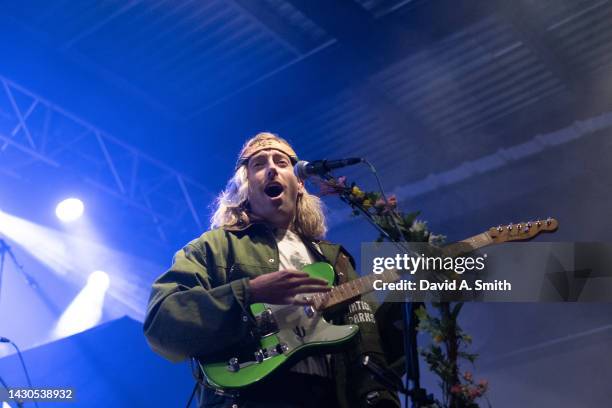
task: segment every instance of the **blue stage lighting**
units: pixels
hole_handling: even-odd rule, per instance
[[[56,215],[61,221],[68,222],[78,219],[83,214],[84,210],[84,206],[83,202],[79,199],[75,198],[69,198],[62,201],[57,205],[56,210]]]
[[[88,278],[87,283],[62,314],[54,330],[54,337],[59,338],[68,336],[88,329],[98,324],[102,317],[105,295],[109,287],[110,281],[108,274],[99,270],[91,273]]]
[[[109,277],[107,273],[103,271],[99,270],[92,272],[88,278],[87,285],[92,287],[101,292],[105,292],[108,288],[110,283]]]

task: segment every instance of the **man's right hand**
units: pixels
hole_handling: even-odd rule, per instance
[[[312,298],[309,299],[304,296],[295,296],[297,295],[327,292],[332,289],[325,280],[310,277],[307,273],[294,270],[280,270],[280,271],[264,274],[250,280],[251,303],[310,305],[313,304]]]

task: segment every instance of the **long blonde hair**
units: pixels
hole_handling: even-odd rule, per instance
[[[247,226],[252,220],[248,203],[248,183],[246,163],[242,163],[228,182],[225,189],[219,194],[215,202],[216,208],[211,218],[211,228],[229,228]],[[309,239],[320,239],[324,237],[327,230],[325,217],[321,200],[317,196],[310,194],[304,189],[304,193],[299,195],[296,204],[296,214],[292,224],[292,229],[303,237]],[[265,132],[258,134],[246,142],[242,150],[243,151],[254,143],[266,139],[275,139],[289,145],[287,141],[271,133]]]

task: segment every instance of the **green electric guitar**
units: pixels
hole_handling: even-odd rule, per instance
[[[340,345],[351,339],[358,331],[358,325],[332,325],[321,316],[324,311],[373,291],[373,281],[381,279],[388,282],[398,281],[400,277],[396,271],[388,270],[381,274],[371,274],[334,287],[329,292],[309,295],[313,302],[312,306],[254,304],[249,307],[256,320],[260,336],[258,348],[245,352],[244,350],[228,360],[210,363],[200,363],[200,367],[208,383],[213,387],[226,390],[243,388],[258,382],[289,362],[294,362],[305,355],[331,347]],[[545,231],[556,231],[559,222],[550,218],[546,220],[495,227],[487,231],[462,241],[445,246],[442,251],[448,256],[457,256],[489,245],[520,240],[528,240]],[[322,262],[306,266],[303,270],[311,276],[327,281],[329,286],[333,286],[335,274],[331,265]],[[249,355],[246,359],[237,356]]]

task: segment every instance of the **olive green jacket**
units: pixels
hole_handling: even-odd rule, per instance
[[[279,252],[273,232],[264,224],[252,224],[240,230],[217,229],[208,231],[176,253],[171,268],[154,282],[144,324],[145,335],[152,349],[169,360],[176,362],[194,357],[204,361],[220,361],[228,356],[232,349],[237,350],[253,342],[254,319],[249,309],[250,299],[249,279],[259,275],[279,270]],[[355,340],[339,354],[334,355],[332,366],[338,387],[338,397],[343,405],[359,406],[365,401],[365,394],[378,390],[387,402],[395,397],[383,392],[384,387],[374,381],[359,364],[361,357],[366,353],[384,365],[384,357],[376,325],[372,323],[359,323],[360,330]],[[357,278],[351,257],[341,246],[322,241],[318,243],[321,259],[334,266],[337,281]],[[336,323],[343,323],[346,309],[331,316]],[[312,243],[304,242],[310,248]]]

